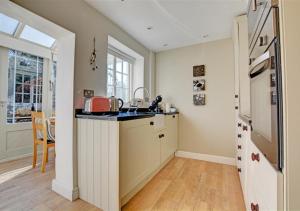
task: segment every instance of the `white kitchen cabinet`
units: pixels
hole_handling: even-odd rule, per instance
[[[153,136],[154,132],[153,126],[150,124],[154,120],[151,118],[144,119],[140,119],[132,121],[125,121],[120,123],[120,194],[121,198],[125,196],[147,177],[154,169],[159,163],[160,159],[160,151],[159,146]]]

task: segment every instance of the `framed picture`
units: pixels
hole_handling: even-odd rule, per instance
[[[205,89],[205,79],[197,79],[193,80],[193,91],[195,92],[200,91],[204,91]]]
[[[198,77],[205,76],[205,65],[196,65],[198,66],[193,66],[193,77]]]
[[[194,94],[193,97],[193,101],[194,105],[205,105],[206,104],[205,100],[206,102],[205,98],[205,94]]]

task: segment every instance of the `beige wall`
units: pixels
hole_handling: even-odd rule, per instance
[[[300,202],[299,198],[300,192],[300,140],[299,142],[300,134],[299,126],[300,118],[300,88],[299,84],[300,72],[300,44],[299,40],[300,36],[299,20],[300,2],[299,0],[285,0],[280,2],[281,31],[282,63],[284,79],[284,92],[285,98],[284,119],[285,129],[284,127],[285,137],[284,135],[285,143],[285,165],[284,172],[285,176],[286,210],[300,210]]]
[[[156,78],[157,94],[162,94],[165,101],[173,103],[180,110],[179,131],[179,148],[180,150],[220,156],[234,157],[234,116],[234,64],[233,43],[231,39],[223,40],[176,49],[157,53],[156,60]],[[207,105],[203,106],[193,106],[193,93],[192,86],[193,80],[192,71],[193,65],[198,65],[201,64],[206,64],[206,92]]]
[[[154,83],[149,77],[152,73],[149,67],[151,66],[149,59],[151,52],[103,15],[98,12],[82,0],[14,0],[12,1],[51,21],[75,33],[76,37],[75,75],[75,96],[81,96],[83,88],[94,89],[96,95],[106,95],[106,65],[107,43],[108,35],[110,35],[141,55],[145,57],[145,64],[144,85],[147,87],[154,87],[154,85],[150,86],[150,81]],[[93,37],[96,36],[96,46],[99,70],[94,72],[90,69],[89,60],[93,47]],[[155,91],[152,88],[152,93]]]

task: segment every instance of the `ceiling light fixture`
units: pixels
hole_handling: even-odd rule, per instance
[[[167,47],[169,45],[167,44],[163,44],[164,47]]]
[[[201,37],[205,38],[208,38],[208,34],[206,34]]]
[[[147,29],[148,30],[152,30],[154,28],[152,26],[148,26]]]

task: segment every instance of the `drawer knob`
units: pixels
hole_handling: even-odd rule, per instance
[[[243,136],[240,134],[238,134],[237,137],[240,138]]]
[[[154,125],[154,122],[152,121],[151,120],[150,125]]]
[[[175,115],[171,116],[174,118],[175,118]]]
[[[242,171],[241,168],[238,168],[238,172],[241,172]]]
[[[240,145],[238,145],[238,149],[242,149],[242,146]]]
[[[248,126],[244,125],[243,125],[243,129],[242,127],[243,131],[248,131]]]
[[[259,153],[255,154],[256,153],[252,153],[251,156],[252,161],[256,161],[259,162],[260,160],[260,158]]]
[[[238,160],[241,161],[242,160],[241,156],[238,156]]]
[[[251,203],[251,211],[259,211],[259,205],[257,204]]]
[[[240,123],[238,123],[238,127],[241,127],[243,125]]]

